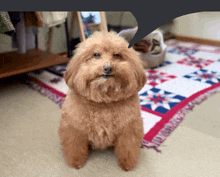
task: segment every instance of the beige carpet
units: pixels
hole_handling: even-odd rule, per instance
[[[117,165],[116,157],[112,151],[94,152],[89,159],[85,166],[79,170],[69,168],[65,163],[62,154],[59,140],[57,133],[60,115],[60,110],[58,106],[47,98],[40,95],[40,94],[24,85],[16,85],[9,87],[0,89],[0,176],[3,177],[89,177],[134,177],[190,177],[220,177],[220,97],[220,93],[214,95],[200,105],[195,107],[194,110],[187,114],[183,122],[160,147],[162,151],[161,154],[152,149],[143,149],[139,163],[136,169],[130,172],[123,172]]]

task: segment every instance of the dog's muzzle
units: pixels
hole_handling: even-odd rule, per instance
[[[103,68],[103,74],[104,72],[103,77],[106,78],[113,76],[112,75],[112,69],[111,65],[104,65]]]

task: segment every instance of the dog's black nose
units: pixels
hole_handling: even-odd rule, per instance
[[[103,68],[103,72],[106,74],[111,74],[112,72],[112,67],[109,65],[104,65]]]

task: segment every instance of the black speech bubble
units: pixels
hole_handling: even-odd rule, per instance
[[[164,17],[159,18],[153,16],[159,12],[150,13],[151,11],[144,14],[142,12],[138,11],[131,11],[132,15],[133,14],[137,21],[138,25],[138,29],[130,43],[128,47],[130,48],[131,47],[146,36],[150,33],[156,29],[169,21],[174,19],[180,16],[183,16],[185,11],[184,10],[180,10],[180,11],[174,13],[166,14],[166,16]],[[161,11],[162,14],[166,12],[162,11]],[[148,18],[145,17],[148,16]]]
[[[146,6],[143,5],[145,4],[139,5],[139,9],[136,9],[129,11],[133,14],[137,21],[138,25],[138,30],[133,39],[130,41],[129,48],[131,47],[140,40],[144,38],[147,35],[156,29],[169,21],[181,16],[199,12],[206,11],[220,11],[220,9],[215,1],[211,0],[207,2],[203,1],[187,0],[182,1],[172,0],[166,0],[162,1],[147,1]]]

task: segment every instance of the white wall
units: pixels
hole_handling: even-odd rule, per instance
[[[171,29],[171,32],[175,34],[180,35],[194,37],[207,39],[216,40],[220,40],[220,12],[200,12],[198,13],[188,14],[174,19],[174,23]]]

